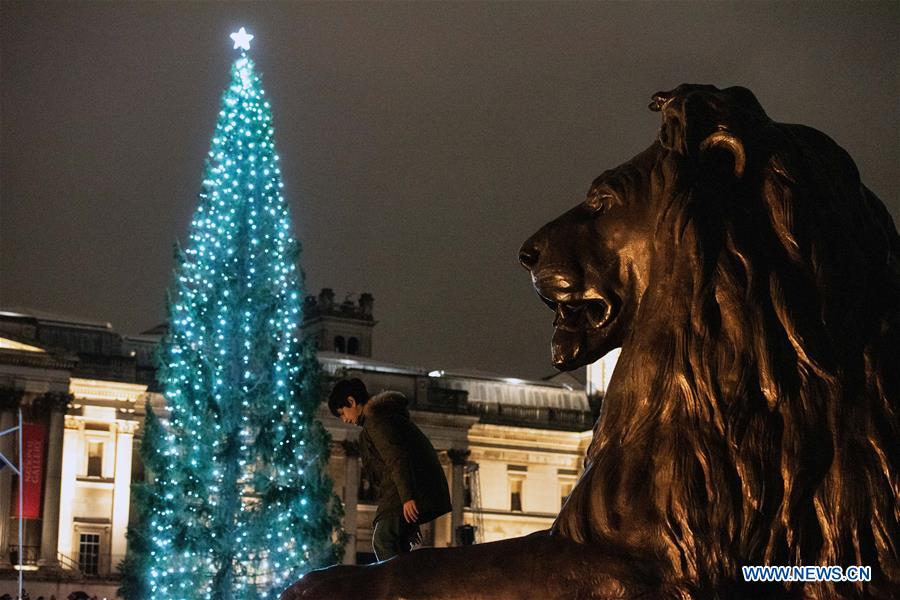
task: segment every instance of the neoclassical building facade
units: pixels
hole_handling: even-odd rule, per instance
[[[153,353],[165,331],[164,325],[139,335],[121,336],[110,325],[22,309],[0,311],[0,432],[17,426],[19,415],[41,436],[39,455],[25,454],[24,482],[39,478],[39,507],[27,507],[36,512],[22,521],[23,540],[19,543],[18,480],[12,469],[0,467],[0,592],[14,595],[21,551],[26,589],[33,600],[39,597],[63,599],[76,590],[101,598],[115,598],[120,579],[117,567],[127,551],[126,531],[132,520],[130,485],[144,478],[139,452],[146,403],[165,419],[165,401],[156,386]],[[372,393],[389,388],[407,395],[412,417],[438,450],[451,490],[453,512],[424,527],[424,544],[438,547],[497,540],[548,528],[580,473],[596,410],[577,377],[563,376],[547,381],[526,381],[475,372],[457,372],[394,364],[372,358],[373,298],[366,293],[356,302],[335,303],[332,290],[306,298],[304,330],[316,340],[322,370],[332,377],[355,376],[363,379]],[[360,470],[356,428],[333,418],[323,401],[318,416],[332,436],[329,471],[345,509],[344,528],[349,538],[343,561],[350,565],[374,561],[371,544],[374,492]],[[16,466],[18,458],[15,435],[0,435],[0,452]]]
[[[117,567],[126,552],[126,532],[130,522],[131,482],[143,474],[135,447],[144,415],[144,403],[150,399],[159,410],[165,408],[162,397],[149,391],[147,383],[138,383],[135,357],[124,348],[123,340],[108,324],[69,319],[35,311],[0,311],[0,432],[17,426],[20,410],[23,421],[32,425],[23,438],[36,435],[40,440],[33,454],[24,454],[23,481],[38,491],[38,512],[22,519],[22,536],[19,540],[18,477],[10,468],[0,469],[0,582],[0,592],[15,596],[20,561],[23,565],[25,588],[32,599],[56,597],[61,600],[76,591],[85,591],[92,596],[114,598],[119,582]],[[19,466],[16,435],[0,436],[0,453]]]

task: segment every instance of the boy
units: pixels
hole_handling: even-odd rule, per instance
[[[406,398],[399,392],[386,391],[370,397],[363,382],[357,378],[336,382],[329,397],[329,407],[332,413],[346,423],[363,427],[359,437],[360,456],[363,469],[378,491],[378,506],[374,520],[373,547],[379,562],[410,550],[412,545],[420,540],[419,526],[451,511],[448,484],[436,452],[428,439],[410,419]]]

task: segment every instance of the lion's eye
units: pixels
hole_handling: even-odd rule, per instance
[[[612,197],[607,194],[599,194],[588,197],[583,204],[590,212],[601,214],[608,210]]]

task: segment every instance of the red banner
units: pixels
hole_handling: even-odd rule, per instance
[[[23,519],[40,519],[43,458],[45,433],[43,425],[34,423],[23,423],[22,439],[23,455],[22,465],[23,475]],[[13,516],[17,517],[19,513],[18,498],[18,491],[16,488],[14,495]]]

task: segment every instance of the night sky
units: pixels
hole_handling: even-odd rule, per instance
[[[18,3],[3,0],[0,11],[0,307],[29,307],[112,323],[119,333],[137,333],[161,322],[172,268],[172,243],[186,238],[222,93],[235,55],[229,35],[243,25],[255,36],[250,50],[273,108],[275,134],[296,235],[302,243],[307,294],[332,286],[340,302],[346,293],[371,292],[375,298],[375,356],[386,360],[432,368],[474,368],[510,376],[539,377],[553,372],[549,356],[552,314],[538,299],[517,259],[518,246],[539,226],[582,200],[595,175],[636,155],[653,141],[660,117],[646,109],[651,94],[686,82],[749,86],[774,120],[808,124],[829,134],[854,157],[866,182],[900,221],[900,3],[372,3]]]

